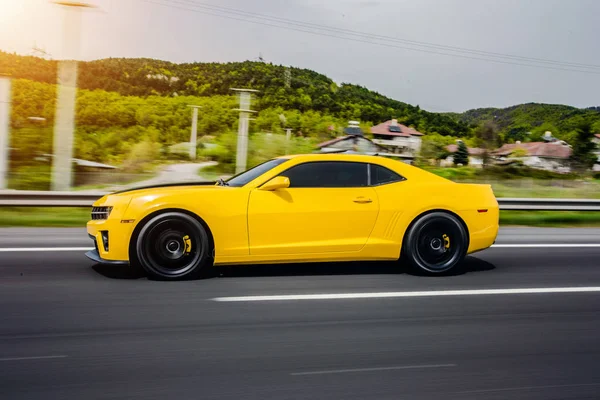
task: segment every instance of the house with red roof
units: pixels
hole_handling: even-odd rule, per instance
[[[326,153],[337,152],[346,152],[369,153],[385,154],[389,153],[389,149],[376,143],[365,136],[359,126],[358,121],[349,121],[349,125],[344,130],[345,135],[320,143],[317,146],[320,152]]]
[[[321,143],[317,145],[320,152],[345,152],[376,153],[383,156],[393,157],[401,159],[405,162],[410,163],[414,160],[420,149],[422,133],[400,124],[395,120],[390,120],[370,128],[374,139],[367,138],[361,130],[357,121],[349,121],[349,126],[343,130],[345,135]]]
[[[424,134],[412,128],[399,123],[396,119],[392,119],[374,126],[370,129],[373,136],[373,142],[388,147],[393,154],[401,155],[407,158],[413,159],[420,153],[422,139],[421,138]]]
[[[572,153],[572,147],[565,142],[560,140],[555,141],[533,142],[524,143],[518,142],[504,145],[491,153],[491,155],[501,162],[511,159],[519,159],[525,165],[534,168],[560,172],[567,172],[570,170],[569,165],[569,160]]]

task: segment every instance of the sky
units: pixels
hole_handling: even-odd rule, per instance
[[[311,69],[328,76],[338,83],[346,82],[361,85],[393,98],[436,112],[459,112],[480,107],[502,107],[531,102],[573,105],[577,107],[600,106],[600,0],[221,0],[76,0],[96,6],[80,13],[80,35],[70,23],[65,30],[66,8],[48,0],[0,0],[0,50],[30,55],[34,45],[45,50],[53,59],[70,58],[89,60],[111,57],[144,57],[177,62],[222,62],[264,59],[275,64]],[[79,38],[79,51],[65,45],[66,38]],[[541,63],[533,58],[551,61]]]

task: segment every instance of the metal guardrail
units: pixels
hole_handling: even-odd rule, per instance
[[[0,191],[0,207],[91,207],[94,202],[109,192],[64,192],[42,191],[27,191],[15,190],[13,191]]]
[[[497,198],[501,210],[532,211],[600,211],[600,199],[566,199],[522,198]]]
[[[94,202],[109,192],[63,192],[41,191],[14,191],[0,191],[0,207],[91,207]],[[501,210],[530,211],[600,211],[600,199],[567,199],[523,198],[497,198]]]

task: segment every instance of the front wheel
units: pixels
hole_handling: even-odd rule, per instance
[[[211,267],[210,255],[212,251],[208,234],[203,225],[197,220],[191,216],[180,212],[166,212],[152,218],[144,224],[137,237],[135,248],[136,258],[140,265],[148,274],[152,278],[162,280],[177,280],[198,278]]]
[[[415,222],[406,234],[402,252],[412,267],[429,274],[442,274],[455,270],[465,258],[468,247],[468,233],[459,219],[451,214],[443,212],[432,212],[421,217]]]

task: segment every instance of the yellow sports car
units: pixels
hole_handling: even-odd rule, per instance
[[[499,207],[490,185],[456,183],[402,162],[377,156],[349,154],[308,154],[274,158],[229,179],[207,184],[171,184],[136,189],[107,195],[95,202],[87,229],[96,249],[85,254],[98,263],[130,265],[143,268],[151,278],[169,280],[202,277],[215,265],[376,260],[404,260],[413,267],[430,274],[442,274],[459,267],[465,255],[490,247],[495,241],[499,226]]]

